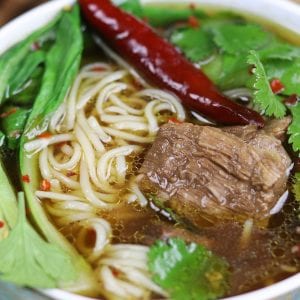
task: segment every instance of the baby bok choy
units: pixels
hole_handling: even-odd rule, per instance
[[[39,187],[40,180],[38,166],[38,154],[29,156],[24,149],[24,144],[42,133],[47,128],[52,115],[63,102],[69,88],[72,84],[80,64],[83,47],[82,35],[80,25],[80,19],[78,7],[75,5],[71,10],[63,12],[57,23],[55,33],[55,38],[53,43],[45,53],[44,70],[39,90],[30,113],[28,117],[20,143],[20,165],[23,187],[25,194],[29,211],[34,223],[39,231],[48,243],[62,250],[68,257],[73,267],[73,281],[68,277],[58,277],[55,283],[56,286],[76,293],[93,296],[97,293],[98,286],[91,269],[87,263],[55,227],[49,220],[40,203],[39,199],[35,196],[35,192]],[[51,270],[51,264],[54,263],[50,259],[44,262],[43,267],[47,272],[47,262],[49,265],[49,273]],[[39,249],[42,253],[47,248],[43,246]],[[23,255],[26,257],[29,253],[24,251]],[[35,286],[34,282],[29,282],[30,286]],[[38,270],[31,269],[36,273]],[[25,239],[23,243],[28,243]],[[40,288],[44,284],[39,284]],[[28,285],[26,281],[24,285]]]

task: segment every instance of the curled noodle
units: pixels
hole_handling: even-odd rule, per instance
[[[149,298],[152,292],[166,296],[165,292],[151,281],[147,266],[147,257],[148,247],[138,245],[112,244],[112,226],[103,216],[121,205],[135,202],[143,208],[148,202],[136,183],[137,171],[133,171],[134,162],[155,138],[160,125],[174,117],[182,121],[185,119],[185,112],[176,96],[148,86],[134,86],[135,78],[126,70],[104,63],[93,63],[82,68],[74,82],[64,103],[50,122],[51,137],[32,140],[25,144],[25,151],[30,154],[39,152],[39,166],[42,179],[50,182],[50,190],[36,190],[36,195],[42,202],[58,227],[72,236],[72,241],[76,248],[91,264],[100,283],[109,299],[121,297],[127,299],[132,297]]]

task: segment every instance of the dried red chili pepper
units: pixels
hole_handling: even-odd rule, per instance
[[[145,76],[151,83],[163,89],[169,90],[179,97],[184,105],[220,123],[227,124],[255,124],[261,127],[264,125],[264,121],[260,114],[243,106],[237,104],[232,101],[220,93],[208,77],[180,54],[175,47],[161,37],[152,29],[142,21],[123,11],[114,5],[108,0],[79,0],[82,11],[89,24],[93,26],[107,43],[117,51]]]

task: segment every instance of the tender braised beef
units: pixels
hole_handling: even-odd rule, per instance
[[[193,125],[189,123],[177,124],[168,123],[162,126],[155,141],[146,156],[140,172],[143,176],[140,181],[141,188],[145,194],[155,193],[157,198],[167,207],[171,208],[178,215],[185,218],[197,226],[199,215],[209,218],[234,218],[242,220],[248,218],[259,220],[267,218],[276,208],[279,200],[286,190],[286,184],[288,177],[288,170],[292,162],[281,144],[280,140],[263,130],[259,130],[254,126],[240,126],[223,129],[213,127]]]

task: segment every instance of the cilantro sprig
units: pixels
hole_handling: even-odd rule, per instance
[[[273,93],[271,88],[265,71],[263,65],[260,60],[258,54],[255,50],[251,50],[247,60],[249,64],[255,66],[252,70],[255,77],[255,81],[253,85],[254,89],[255,89],[253,101],[265,115],[269,116],[273,116],[277,118],[281,118],[285,115],[286,109],[285,105],[281,102],[281,98]]]
[[[214,53],[215,46],[208,33],[199,27],[200,28],[183,28],[176,31],[171,35],[170,39],[172,43],[180,48],[184,52],[188,59],[194,62],[199,62],[204,60],[210,57]]]
[[[25,211],[25,202],[23,193],[19,193],[18,197],[19,203],[19,212],[17,224],[6,238],[0,242],[0,279],[6,281],[12,282],[18,285],[22,285],[30,287],[41,288],[52,288],[57,287],[59,280],[69,281],[73,281],[75,272],[69,256],[63,250],[56,246],[48,243],[44,241],[27,221]]]
[[[178,238],[168,239],[168,242],[159,241],[150,248],[148,255],[148,263],[150,271],[153,275],[153,280],[168,292],[173,300],[191,299],[204,300],[213,300],[224,295],[228,287],[227,281],[229,273],[228,268],[228,264],[221,258],[215,255],[203,246],[193,243],[187,244],[182,240]]]

